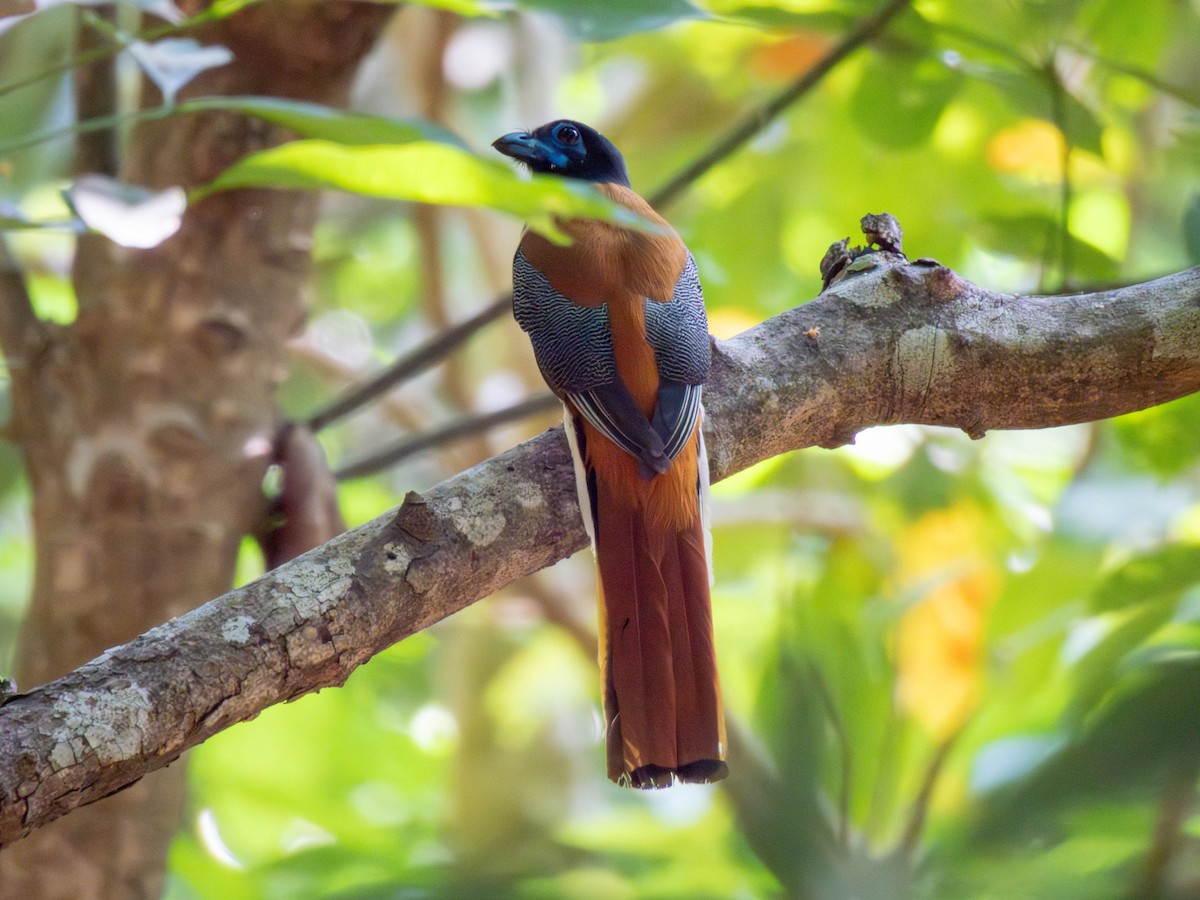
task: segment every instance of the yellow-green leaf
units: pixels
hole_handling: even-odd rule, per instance
[[[273,187],[299,189],[333,188],[366,195],[433,204],[486,207],[520,217],[536,229],[551,236],[559,236],[553,219],[579,217],[607,219],[632,227],[644,227],[648,224],[622,207],[607,200],[594,188],[582,182],[550,177],[522,178],[502,163],[486,161],[452,145],[424,140],[398,145],[347,146],[324,140],[300,140],[254,154],[236,162],[193,195],[194,200],[220,190],[249,187]]]

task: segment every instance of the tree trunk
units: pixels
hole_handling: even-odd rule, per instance
[[[36,565],[32,603],[19,644],[17,679],[23,689],[48,680],[229,588],[240,539],[256,527],[264,510],[260,486],[279,424],[274,393],[286,370],[284,342],[302,324],[316,197],[288,192],[250,190],[214,195],[188,211],[181,232],[154,251],[124,250],[97,236],[80,240],[74,271],[80,314],[70,327],[44,330],[34,352],[13,374],[14,425],[32,483]],[[183,765],[154,773],[130,790],[68,817],[5,852],[0,874],[1,898],[136,898],[160,895],[165,854],[178,825],[184,801]],[[389,7],[354,3],[271,5],[255,5],[194,35],[203,43],[224,44],[236,54],[232,64],[206,73],[188,88],[189,95],[263,94],[344,106],[352,75],[391,13]],[[207,114],[151,122],[135,131],[121,166],[121,179],[156,188],[203,183],[238,157],[287,137],[280,128],[231,114]]]

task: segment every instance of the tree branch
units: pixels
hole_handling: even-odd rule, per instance
[[[333,475],[339,481],[368,476],[392,467],[410,457],[445,444],[482,434],[491,429],[533,415],[561,408],[561,401],[553,394],[543,392],[504,408],[484,413],[468,414],[430,431],[398,440],[368,455],[351,460],[338,468]]]
[[[434,365],[486,325],[497,319],[511,309],[513,295],[509,293],[492,301],[470,318],[448,329],[394,362],[384,370],[367,381],[351,388],[334,400],[309,416],[305,423],[311,431],[319,431],[362,407],[394,386]]]
[[[556,428],[406,501],[403,505],[240,588],[153,630],[48,685],[8,698],[0,709],[0,845],[8,844],[74,808],[119,790],[231,724],[251,718],[270,705],[342,682],[374,654],[506,585],[585,546],[576,500],[572,466],[562,433]],[[878,253],[857,259],[821,296],[714,347],[714,367],[706,397],[706,433],[715,480],[774,455],[810,445],[838,446],[867,426],[904,422],[953,426],[980,438],[988,429],[1048,427],[1113,416],[1200,391],[1200,268],[1116,291],[1067,297],[1015,297],[988,292],[928,260],[912,264],[898,254]]]

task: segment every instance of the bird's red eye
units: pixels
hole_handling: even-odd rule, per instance
[[[574,126],[568,125],[561,125],[555,132],[555,137],[561,144],[568,145],[573,145],[579,142],[581,138],[580,132]]]

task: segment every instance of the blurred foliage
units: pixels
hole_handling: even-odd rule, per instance
[[[1200,440],[1200,400],[1191,397],[1105,423],[971,440],[954,432],[911,426],[866,431],[852,447],[772,459],[715,487],[716,619],[731,735],[731,777],[725,785],[635,795],[604,781],[595,672],[588,631],[595,581],[584,553],[375,658],[343,688],[276,708],[213,739],[191,754],[192,808],[173,850],[168,897],[697,897],[1180,898],[1200,895]],[[866,212],[893,212],[913,256],[933,256],[992,289],[1045,292],[1146,279],[1198,262],[1200,242],[1200,6],[1176,0],[1027,0],[998,4],[921,0],[666,210],[700,261],[714,332],[724,337],[817,294],[819,257]],[[499,133],[566,114],[596,125],[624,149],[636,188],[649,195],[739,120],[801,75],[878,4],[857,0],[725,0],[604,3],[596,0],[448,1],[403,10],[364,73],[353,116],[254,98],[210,101],[282,122],[309,138],[244,163],[261,183],[339,185],[368,194],[461,203],[441,211],[347,193],[329,195],[315,243],[315,308],[280,400],[296,417],[503,293],[520,225],[478,207],[543,214],[562,206],[504,171],[485,148]],[[335,460],[464,412],[498,408],[541,388],[524,340],[507,320],[477,334],[451,360],[321,437]],[[66,86],[72,11],[55,7],[0,33],[0,141],[72,126]],[[341,490],[351,524],[550,423],[544,420],[478,437]],[[0,158],[0,213],[51,221],[69,155],[61,137]],[[7,659],[31,569],[17,456],[0,456],[0,611]],[[43,314],[70,321],[69,237],[28,228],[10,236]],[[402,161],[405,143],[433,150],[417,170]]]

